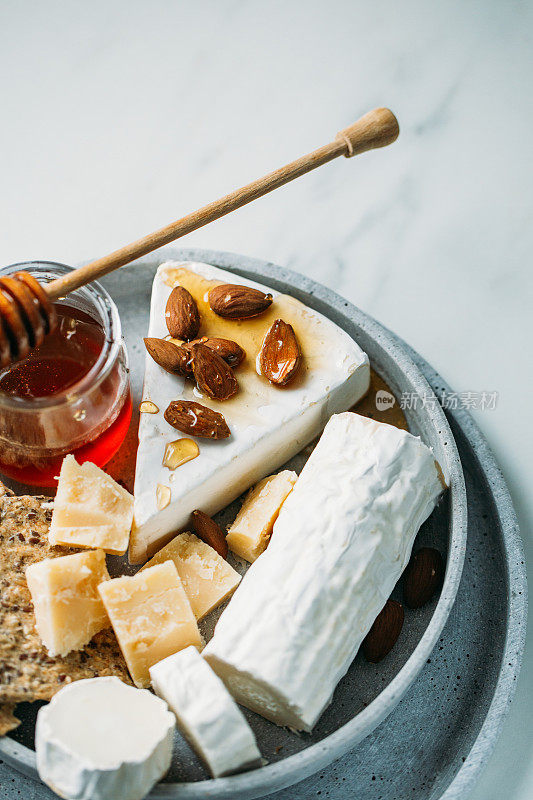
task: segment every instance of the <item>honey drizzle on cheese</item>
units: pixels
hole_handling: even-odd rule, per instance
[[[394,395],[391,389],[385,381],[371,368],[370,381],[370,386],[367,393],[351,410],[361,415],[372,419],[376,421],[386,423],[407,431],[409,430],[406,418],[401,408],[397,397],[394,406],[381,410],[376,407],[376,393],[380,390],[384,390]]]
[[[200,312],[201,326],[198,336],[211,336],[229,339],[238,343],[245,350],[246,358],[235,370],[240,389],[233,398],[223,402],[214,401],[202,394],[192,382],[186,382],[182,395],[183,399],[197,401],[223,414],[230,425],[237,418],[246,424],[263,424],[262,419],[256,410],[271,403],[273,392],[289,393],[296,388],[304,387],[313,371],[327,368],[329,353],[328,348],[317,335],[316,316],[299,301],[287,295],[277,295],[269,308],[257,317],[241,320],[224,319],[213,312],[208,303],[208,291],[222,281],[210,280],[183,267],[167,267],[163,274],[163,280],[169,286],[181,285],[189,291],[196,301]],[[277,387],[257,372],[257,359],[264,337],[274,321],[279,318],[292,325],[296,334],[302,354],[302,361],[299,371],[291,383],[284,387]],[[236,275],[235,282],[240,281]]]
[[[208,292],[214,286],[219,285],[221,281],[208,279],[183,267],[168,267],[164,270],[163,279],[170,288],[179,285],[184,286],[197,301],[201,319],[201,326],[198,336],[213,336],[230,339],[238,343],[246,353],[245,361],[234,370],[239,383],[239,393],[225,402],[217,402],[203,395],[192,382],[186,382],[182,398],[200,402],[224,414],[228,421],[238,418],[250,424],[262,422],[256,410],[262,405],[268,404],[272,392],[289,392],[294,388],[304,386],[312,370],[327,367],[330,351],[316,335],[316,317],[303,303],[287,295],[278,294],[269,308],[259,316],[243,320],[224,319],[213,312],[208,304]],[[295,379],[287,387],[276,387],[257,372],[257,358],[265,335],[274,321],[280,317],[294,328],[302,354],[302,363]],[[378,411],[375,401],[376,393],[380,388],[393,393],[388,385],[372,368],[369,392],[351,410],[364,416],[408,430],[406,418],[397,401],[392,408]],[[234,282],[240,281],[237,275]]]

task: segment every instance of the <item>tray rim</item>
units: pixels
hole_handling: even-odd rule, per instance
[[[450,412],[455,422],[468,442],[489,487],[502,536],[509,610],[507,624],[504,649],[501,655],[500,670],[493,697],[482,725],[465,761],[441,796],[441,800],[463,800],[466,795],[471,792],[494,751],[515,694],[522,665],[527,633],[528,603],[527,573],[524,548],[513,500],[503,474],[485,435],[469,413],[461,408]],[[425,359],[393,332],[388,332],[406,348],[413,360],[426,374],[431,373],[438,382],[440,387],[450,392],[450,386]],[[428,378],[428,382],[433,385],[434,381]]]
[[[365,709],[324,739],[280,761],[241,775],[193,782],[157,784],[149,796],[155,798],[182,798],[189,797],[246,798],[261,797],[283,789],[310,776],[344,754],[364,738],[392,711],[416,678],[440,635],[453,605],[460,581],[465,553],[467,528],[465,487],[460,459],[452,433],[443,411],[438,404],[434,412],[441,430],[445,430],[451,444],[447,453],[453,486],[451,515],[453,523],[444,587],[432,617],[418,644],[403,666],[388,685]],[[320,302],[346,315],[381,345],[401,368],[418,392],[433,392],[432,388],[399,339],[378,322],[330,289],[303,275],[266,261],[223,251],[167,247],[157,253],[155,260],[168,259],[206,261],[234,272],[269,281],[287,283],[298,291],[307,293]],[[0,741],[0,752],[9,764],[35,778],[35,753],[7,737]],[[133,264],[151,259],[145,256]]]

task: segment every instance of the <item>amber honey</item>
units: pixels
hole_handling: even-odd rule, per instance
[[[58,328],[24,360],[0,372],[0,473],[23,483],[39,486],[54,486],[65,453],[73,453],[79,462],[89,460],[101,467],[105,465],[122,444],[131,420],[132,407],[129,389],[126,355],[116,308],[105,291],[99,285],[82,288],[57,305]],[[42,281],[44,270],[49,279],[63,273],[67,268],[56,265],[42,265],[40,270],[29,264],[32,272]]]
[[[0,392],[16,397],[31,399],[54,396],[65,392],[87,374],[96,362],[103,346],[105,335],[102,327],[84,311],[64,304],[56,304],[58,319],[57,329],[46,337],[42,345],[32,351],[29,357],[0,373]]]

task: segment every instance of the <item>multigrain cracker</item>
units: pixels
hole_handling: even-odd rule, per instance
[[[19,726],[22,723],[14,716],[13,712],[15,708],[15,704],[8,704],[4,705],[0,705],[0,737],[5,735]]]
[[[67,548],[49,546],[47,535],[52,511],[49,498],[28,496],[16,497],[0,483],[0,704],[51,698],[62,686],[74,680],[99,676],[114,675],[131,684],[124,660],[112,630],[101,631],[83,650],[72,652],[66,658],[48,656],[36,631],[32,600],[25,580],[25,570],[28,565],[46,558],[53,558],[78,551]]]

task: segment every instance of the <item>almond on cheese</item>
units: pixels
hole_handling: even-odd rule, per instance
[[[271,536],[273,527],[283,504],[295,484],[298,477],[296,473],[288,470],[276,474],[263,479],[249,492],[226,538],[227,543],[230,549],[239,556],[249,562],[255,561],[267,547]]]
[[[178,535],[155,555],[139,572],[171,559],[176,568],[196,619],[200,619],[223,603],[235,590],[241,579],[241,575],[211,547],[193,534],[187,532]]]
[[[202,648],[203,642],[192,610],[174,563],[168,560],[163,563],[155,565],[132,576],[124,576],[107,581],[99,586],[99,592],[110,619],[134,683],[140,688],[144,688],[150,684],[149,668],[162,659],[190,645]]]
[[[236,374],[239,385],[238,394],[222,403],[199,397],[187,378],[166,372],[147,356],[143,400],[155,403],[165,414],[141,414],[135,484],[135,521],[130,541],[130,563],[143,564],[179,530],[187,530],[192,511],[199,508],[211,517],[232,502],[251,486],[280,468],[317,436],[330,416],[353,406],[368,391],[370,374],[368,357],[345,331],[323,316],[294,298],[245,279],[235,292],[233,273],[206,264],[183,262],[170,262],[160,266],[154,279],[148,337],[162,339],[166,336],[165,308],[172,289],[179,285],[187,289],[196,300],[204,329],[211,337],[236,343],[238,352],[247,353]],[[256,357],[266,334],[276,319],[282,319],[293,328],[303,355],[296,377],[282,389],[271,384],[257,372]],[[157,506],[156,486],[168,482],[168,468],[161,463],[165,447],[176,438],[174,427],[199,442],[199,456],[180,467],[173,483],[170,502],[163,510]],[[215,351],[232,366],[223,348],[215,347]],[[189,350],[197,348],[197,341],[186,346]],[[208,442],[205,437],[224,441]],[[283,368],[279,377],[288,377]]]
[[[73,650],[78,650],[85,646],[96,633],[111,625],[97,590],[98,584],[110,579],[106,566],[105,555],[102,550],[95,550],[48,559],[27,566],[26,579],[34,605],[37,631],[50,656],[65,656]]]
[[[93,463],[86,462],[79,466],[73,455],[67,455],[62,464],[49,534],[49,544],[88,548],[100,548],[108,553],[122,555],[127,549],[133,517],[133,496]]]

